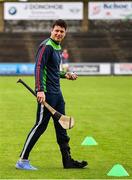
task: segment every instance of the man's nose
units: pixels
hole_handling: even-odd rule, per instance
[[[61,31],[58,31],[58,35],[61,35]]]

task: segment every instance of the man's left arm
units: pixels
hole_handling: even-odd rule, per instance
[[[69,80],[76,80],[78,77],[76,73],[72,72],[68,72],[60,71],[60,76],[61,78],[65,78]]]

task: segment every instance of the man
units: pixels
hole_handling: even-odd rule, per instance
[[[77,80],[77,75],[74,73],[68,73],[60,72],[60,61],[61,63],[60,52],[61,48],[60,44],[66,34],[67,25],[64,20],[59,19],[53,24],[51,32],[51,36],[40,44],[38,51],[36,55],[35,76],[35,84],[37,96],[38,106],[37,111],[36,122],[34,126],[28,135],[25,144],[21,153],[19,161],[16,164],[16,168],[18,169],[33,170],[37,170],[37,168],[32,166],[29,162],[28,158],[30,152],[35,144],[39,138],[43,133],[46,130],[51,114],[41,103],[46,100],[49,104],[59,112],[63,114],[65,114],[65,104],[60,88],[60,83],[59,81],[60,77],[69,79],[73,80]],[[63,167],[66,168],[82,168],[88,165],[86,161],[79,162],[72,159],[70,153],[70,148],[68,143],[70,139],[67,134],[66,130],[62,128],[58,121],[54,119],[54,125],[56,132],[56,136],[58,145],[59,145],[62,156]]]
[[[69,54],[67,49],[65,48],[62,52],[61,56],[62,60],[62,70],[68,72],[69,70]]]

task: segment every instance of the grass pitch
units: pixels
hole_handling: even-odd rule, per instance
[[[51,119],[47,130],[38,141],[30,155],[30,159],[33,165],[40,169],[37,171],[21,171],[15,169],[15,164],[18,159],[21,150],[26,137],[35,120],[36,112],[36,101],[32,95],[21,85],[16,83],[19,77],[0,77],[0,178],[3,179],[106,179],[115,178],[132,179],[132,78],[129,76],[121,77],[79,77],[77,81],[61,80],[61,85],[66,104],[66,115],[72,115],[75,119],[76,123],[74,128],[68,131],[68,133],[71,138],[70,143],[72,155],[75,159],[86,160],[89,162],[89,166],[84,169],[74,169],[66,170],[62,168],[61,158],[58,146],[56,143],[55,133],[52,121]],[[126,169],[130,176],[126,177],[108,177],[107,174],[114,164],[121,164]],[[80,146],[86,136],[91,136],[98,142],[98,146]],[[22,77],[32,87],[34,87],[34,77]]]

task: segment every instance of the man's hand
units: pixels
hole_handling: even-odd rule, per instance
[[[67,72],[65,75],[66,79],[72,80],[76,80],[78,77],[76,73],[72,72]]]
[[[37,92],[37,100],[40,104],[41,103],[45,101],[45,95],[43,91],[39,92]]]

